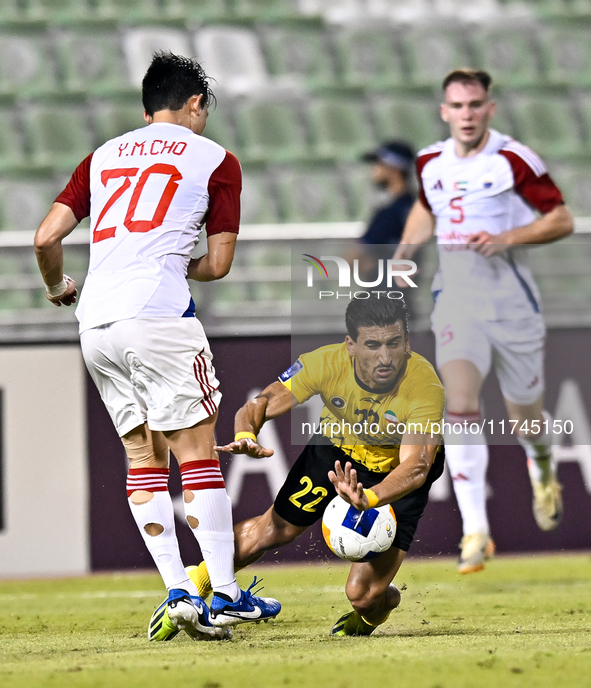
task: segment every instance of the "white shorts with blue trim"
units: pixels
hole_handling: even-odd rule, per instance
[[[493,365],[504,397],[513,404],[528,405],[538,400],[544,391],[544,357],[545,327],[542,316],[538,314],[523,319],[500,321],[480,320],[459,310],[453,311],[448,307],[440,309],[436,306],[431,317],[432,327],[436,340],[436,361],[438,368],[451,360],[467,360],[474,364],[484,379]]]
[[[151,430],[172,431],[191,427],[214,414],[219,406],[221,395],[212,362],[212,354],[201,323],[194,317],[177,318],[155,318],[122,320],[84,331],[81,335],[81,346],[85,362],[120,437],[146,422]]]

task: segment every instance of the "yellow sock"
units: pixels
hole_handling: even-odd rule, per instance
[[[199,596],[205,599],[213,592],[208,572],[204,560],[198,565],[194,565],[186,567],[186,570],[191,580],[197,588]],[[238,567],[236,570],[240,570]]]
[[[213,592],[208,572],[206,567],[205,562],[201,562],[198,566],[186,566],[186,570],[191,580],[197,588],[200,597],[205,599]]]
[[[360,615],[360,618],[367,624],[371,626],[377,627],[379,625],[383,624],[389,617],[391,612],[389,610],[381,619],[375,622],[371,622],[369,621],[364,617]]]

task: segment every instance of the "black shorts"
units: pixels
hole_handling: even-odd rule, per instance
[[[336,495],[336,491],[328,477],[328,472],[334,469],[335,461],[340,460],[342,467],[348,460],[356,470],[358,478],[365,488],[370,488],[383,480],[387,474],[371,471],[363,465],[353,460],[340,449],[327,441],[327,444],[308,444],[293,465],[274,502],[275,511],[281,518],[296,526],[310,526],[321,518],[327,505]],[[441,446],[423,485],[391,504],[397,518],[397,529],[393,545],[407,552],[412,542],[417,526],[426,506],[431,485],[442,475],[444,466],[444,452]]]

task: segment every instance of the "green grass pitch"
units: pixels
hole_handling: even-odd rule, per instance
[[[327,635],[332,623],[349,608],[342,589],[348,568],[340,564],[265,567],[256,565],[238,575],[242,586],[251,582],[251,571],[264,575],[265,594],[277,596],[285,607],[275,623],[238,626],[231,642],[192,642],[184,633],[169,643],[149,644],[144,636],[151,612],[164,596],[160,581],[156,574],[130,575],[100,575],[72,579],[0,582],[0,687],[5,688],[102,686],[116,688],[184,686],[199,688],[264,688],[268,687],[383,688],[563,687],[576,688],[591,686],[591,556],[585,555],[498,557],[481,573],[459,577],[453,561],[445,559],[411,560],[404,564],[397,581],[404,589],[401,606],[373,637],[333,639]]]

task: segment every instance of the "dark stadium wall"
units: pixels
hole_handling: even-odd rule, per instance
[[[586,365],[591,347],[591,330],[557,330],[549,332],[546,357],[547,379],[547,408],[557,420],[574,420],[575,432],[569,437],[559,437],[559,477],[564,487],[565,513],[562,525],[553,533],[543,533],[536,528],[531,511],[531,493],[523,451],[508,434],[503,439],[503,444],[491,444],[488,478],[490,486],[488,504],[491,526],[499,552],[527,552],[590,549],[591,541],[588,525],[591,519],[591,366]],[[90,493],[91,562],[93,570],[148,568],[152,563],[129,512],[125,496],[126,462],[120,443],[91,381],[87,386]],[[211,340],[215,364],[224,395],[218,426],[218,439],[223,442],[233,437],[233,414],[252,391],[268,384],[292,363],[292,344],[289,337],[227,338]],[[273,465],[222,456],[222,466],[228,489],[233,498],[235,521],[264,512],[272,502],[272,492],[301,449],[290,444],[290,418],[282,417],[260,439],[277,449]],[[428,556],[456,554],[462,527],[447,473],[437,482],[410,554]],[[315,527],[298,541],[265,557],[266,562],[327,559],[332,557],[321,539],[319,528]],[[187,565],[200,558],[197,545],[182,518],[180,480],[175,466],[172,472],[171,485],[180,518],[177,522],[183,556]],[[498,385],[491,375],[484,389],[484,416],[498,422],[506,417]],[[412,348],[434,361],[433,341],[429,334],[412,335]],[[316,346],[336,341],[335,337],[318,337],[306,343]]]

